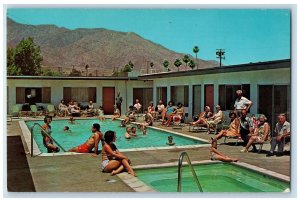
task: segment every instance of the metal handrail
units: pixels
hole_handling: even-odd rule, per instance
[[[31,128],[31,157],[33,157],[33,130],[36,125],[38,125],[40,128],[44,133],[44,135],[42,132],[42,136],[44,136],[45,135],[58,145],[65,153],[67,151],[52,137],[50,135],[47,131],[45,131],[39,123],[34,123],[32,127]]]
[[[186,157],[186,159],[190,168],[190,169],[192,172],[194,178],[197,184],[198,188],[200,192],[203,192],[202,188],[196,174],[194,169],[189,158],[188,154],[186,152],[182,152],[179,158],[178,167],[178,179],[177,192],[181,192],[181,188],[182,180],[181,182],[182,176],[183,162],[183,158]]]

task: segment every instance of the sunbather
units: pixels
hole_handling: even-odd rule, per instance
[[[194,121],[195,122],[190,122],[191,125],[202,124],[206,124],[207,126],[207,122],[209,118],[213,116],[212,112],[211,111],[209,106],[205,106],[205,111],[200,113],[199,116],[198,120]]]
[[[255,152],[256,150],[256,146],[251,144],[256,143],[262,143],[268,139],[270,135],[270,125],[266,122],[267,118],[266,119],[265,115],[260,115],[258,125],[256,129],[255,127],[253,134],[250,134],[250,138],[246,147],[241,150],[241,152],[248,152],[249,147],[252,145]]]
[[[217,140],[216,140],[212,138],[211,149],[210,153],[211,155],[211,160],[217,160],[227,162],[237,162],[238,160],[239,159],[229,157],[223,154],[217,150]]]
[[[239,133],[239,119],[237,117],[236,113],[232,112],[230,112],[229,115],[231,119],[231,122],[229,126],[229,129],[225,130],[221,130],[218,135],[214,137],[214,140],[217,140],[223,137],[223,136],[232,137],[236,137],[240,138],[242,136]]]

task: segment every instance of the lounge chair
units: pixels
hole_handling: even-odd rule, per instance
[[[178,116],[174,116],[173,119],[173,123],[172,128],[175,129],[182,129],[183,126],[182,121],[184,119],[180,119],[180,117]],[[184,124],[184,121],[183,122]]]
[[[36,116],[40,116],[44,113],[42,111],[38,111],[38,109],[36,105],[30,105],[31,114],[34,118]]]
[[[56,115],[56,111],[55,106],[50,104],[51,105],[47,105],[47,116],[52,116],[52,117]]]
[[[193,125],[191,123],[189,126],[189,132],[206,132],[208,131],[207,126],[207,124],[198,123]],[[199,119],[197,118],[200,116],[196,115],[194,117],[193,115],[193,120]]]
[[[18,105],[13,105],[12,109],[12,113],[11,116],[14,117],[19,117],[20,115],[20,109]]]

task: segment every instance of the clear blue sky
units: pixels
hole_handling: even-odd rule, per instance
[[[290,10],[264,9],[251,10],[247,9],[230,10],[220,9],[113,9],[70,8],[69,8],[8,8],[7,15],[11,18],[20,23],[37,25],[44,24],[54,24],[60,27],[65,27],[69,29],[84,28],[104,28],[117,31],[130,32],[134,32],[146,39],[150,40],[176,52],[185,53],[194,55],[192,49],[196,44],[200,49],[198,58],[209,60],[217,60],[215,55],[216,49],[221,48],[225,49],[226,58],[223,64],[230,65],[254,62],[284,59],[290,58]]]

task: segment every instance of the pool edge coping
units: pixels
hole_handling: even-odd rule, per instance
[[[189,149],[205,147],[210,147],[210,144],[202,144],[198,145],[190,145],[172,146],[150,147],[145,147],[129,149],[119,149],[120,152],[127,152],[148,151],[164,150],[177,149]],[[28,150],[29,154],[31,154],[31,133],[25,122],[28,121],[41,121],[44,119],[40,118],[36,119],[31,119],[26,120],[23,119],[19,121],[19,124],[21,128],[22,134],[25,140],[26,146]],[[33,141],[33,156],[59,156],[80,155],[86,155],[90,153],[62,152],[64,153],[45,153],[41,152],[34,138]],[[164,132],[173,133],[179,136],[200,141],[207,143],[209,143],[208,140],[191,136],[174,131],[170,131],[165,129],[158,128],[153,126],[148,126],[148,127],[153,129],[162,131]],[[138,124],[138,122],[132,122],[130,123],[137,124]],[[66,119],[56,119],[59,120],[68,120]],[[118,118],[118,120],[122,120],[124,119]],[[94,118],[88,118],[91,119],[96,119]],[[80,120],[84,120],[86,119],[82,119]]]

